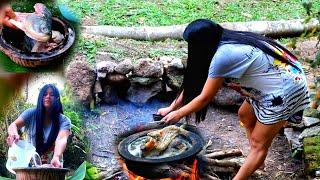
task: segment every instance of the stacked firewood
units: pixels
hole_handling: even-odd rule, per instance
[[[199,163],[203,165],[199,168],[200,172],[200,175],[201,179],[205,179],[214,180],[220,179],[219,175],[223,174],[227,176],[233,176],[239,169],[244,162],[243,152],[239,149],[227,149],[223,150],[219,149],[212,149],[212,142],[210,139],[207,144],[197,156],[199,160]]]

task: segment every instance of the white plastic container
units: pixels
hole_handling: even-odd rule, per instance
[[[35,166],[41,166],[41,159],[39,155],[36,151],[36,148],[31,144],[26,141],[22,140],[17,141],[19,142],[14,142],[8,151],[8,159],[6,164],[6,168],[12,173],[15,174],[14,170],[13,172],[13,168],[29,167],[28,166],[31,160],[32,160]]]

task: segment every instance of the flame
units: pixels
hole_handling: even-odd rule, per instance
[[[198,163],[196,158],[195,161],[194,160],[191,172],[191,180],[196,180],[200,179],[198,175],[198,171],[197,164]]]
[[[198,172],[198,169],[197,165],[198,163],[196,159],[193,163],[191,170],[191,173],[182,172],[178,177],[174,178],[162,178],[158,180],[200,180]],[[141,176],[139,176],[135,174],[127,168],[126,164],[123,161],[123,168],[126,173],[127,171],[130,180],[148,180],[148,179]]]

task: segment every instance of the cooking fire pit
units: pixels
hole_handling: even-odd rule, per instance
[[[64,35],[64,39],[62,43],[58,46],[52,49],[47,52],[30,52],[25,49],[24,40],[25,36],[24,32],[4,27],[3,27],[2,31],[0,35],[0,50],[16,63],[22,66],[27,67],[36,67],[51,64],[57,60],[61,60],[62,58],[67,52],[75,42],[75,31],[73,27],[67,22],[59,18],[53,17],[52,20],[52,30],[57,31]]]
[[[172,165],[185,164],[193,164],[196,158],[197,153],[201,151],[204,145],[204,142],[202,138],[198,133],[194,126],[186,125],[184,129],[190,132],[186,135],[179,135],[179,141],[190,144],[189,148],[182,152],[171,156],[165,157],[161,156],[157,157],[143,157],[133,154],[130,150],[132,144],[138,142],[136,141],[146,136],[149,132],[166,127],[162,125],[156,128],[142,131],[131,135],[127,137],[120,142],[118,146],[118,151],[123,159],[125,164],[129,171],[133,172],[133,173],[143,177],[152,179],[157,178],[168,178],[172,177],[176,173],[171,171],[168,167]]]

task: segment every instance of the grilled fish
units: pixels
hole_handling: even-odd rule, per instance
[[[145,144],[141,147],[142,153],[142,154],[146,156],[151,154],[154,155],[158,155],[165,151],[174,139],[179,135],[187,135],[189,132],[186,130],[180,127],[173,125],[172,125],[162,129],[150,132],[147,134],[148,138]]]

